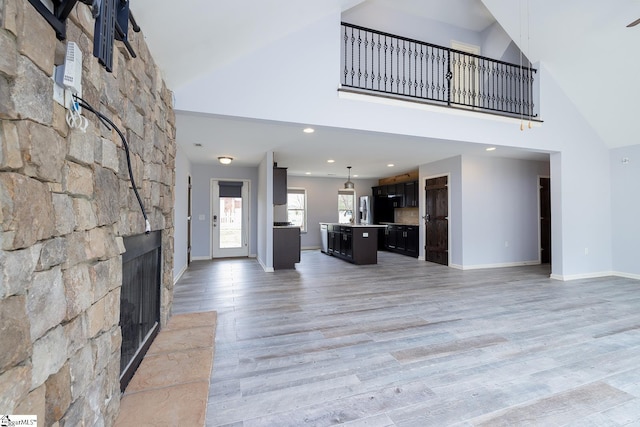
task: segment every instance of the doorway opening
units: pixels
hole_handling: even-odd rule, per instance
[[[248,244],[249,232],[249,199],[250,181],[244,180],[215,180],[211,180],[211,195],[212,257],[216,258],[249,256]]]
[[[551,263],[551,207],[550,184],[550,177],[539,177],[539,213],[540,221],[539,225],[540,231],[539,237],[540,241],[540,262],[543,264]]]
[[[191,257],[192,235],[191,237],[192,231],[192,179],[190,175],[188,177],[187,202],[187,266],[191,264],[192,259]]]

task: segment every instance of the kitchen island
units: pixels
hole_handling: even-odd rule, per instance
[[[378,229],[387,227],[384,225],[345,224],[331,223],[321,223],[321,230],[324,232],[326,224],[327,240],[327,247],[325,253],[327,254],[358,265],[377,264],[378,234]]]

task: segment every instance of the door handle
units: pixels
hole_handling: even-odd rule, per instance
[[[213,215],[213,227],[216,227],[217,225],[217,215]]]

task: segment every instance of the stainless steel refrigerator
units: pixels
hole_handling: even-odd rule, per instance
[[[359,196],[359,223],[368,225],[372,223],[371,212],[371,196]]]

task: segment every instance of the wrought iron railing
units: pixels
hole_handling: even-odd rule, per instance
[[[518,65],[365,28],[342,22],[342,87],[397,96],[417,99],[446,106],[490,112],[511,116],[538,117],[538,112],[534,102],[534,74],[536,70],[527,65]]]

